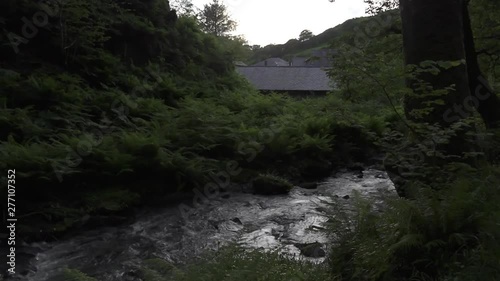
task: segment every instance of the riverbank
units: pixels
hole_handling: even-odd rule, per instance
[[[127,223],[121,225],[98,228],[61,241],[47,243],[43,242],[31,243],[28,247],[40,250],[33,258],[30,268],[31,272],[24,280],[46,280],[66,267],[78,269],[101,281],[110,280],[135,280],[132,273],[139,270],[143,260],[158,258],[176,264],[188,262],[202,255],[204,251],[217,249],[226,244],[234,242],[244,247],[252,248],[277,249],[292,255],[302,256],[300,245],[317,242],[322,243],[327,251],[326,237],[321,230],[321,225],[326,219],[326,202],[337,199],[340,204],[349,204],[354,189],[368,196],[376,195],[378,189],[392,190],[392,184],[386,177],[385,172],[369,169],[361,174],[343,171],[318,183],[317,189],[306,189],[295,186],[289,194],[269,196],[255,195],[238,191],[244,186],[235,186],[228,191],[229,198],[214,198],[204,204],[200,204],[191,214],[183,218],[180,206],[157,209],[143,210],[137,214],[135,222]]]

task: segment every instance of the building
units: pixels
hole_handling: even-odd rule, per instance
[[[325,69],[317,67],[295,67],[291,66],[287,67],[273,67],[249,66],[247,67],[237,67],[237,72],[243,76],[257,89],[262,92],[277,92],[286,93],[296,97],[319,96],[324,95],[332,89],[332,85]]]
[[[269,58],[265,60],[264,60],[253,65],[251,66],[257,66],[274,67],[280,67],[289,66],[290,64],[290,63],[280,58]]]

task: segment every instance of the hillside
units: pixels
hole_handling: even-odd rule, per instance
[[[399,30],[398,23],[399,17],[398,15],[399,11],[391,11],[379,15],[352,19],[348,20],[341,24],[332,28],[326,30],[320,34],[316,35],[307,41],[301,42],[297,39],[291,39],[287,42],[283,44],[272,45],[268,45],[259,49],[254,50],[251,56],[248,60],[249,65],[271,57],[277,57],[287,59],[297,56],[309,56],[313,50],[332,48],[332,45],[340,42],[350,35],[359,30],[363,30],[367,24],[373,24],[374,21],[383,25],[389,24],[387,29]]]

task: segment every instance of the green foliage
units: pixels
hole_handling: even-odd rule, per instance
[[[210,4],[205,4],[203,10],[199,13],[200,22],[202,29],[206,32],[218,37],[226,36],[229,32],[233,31],[236,27],[236,22],[231,19],[228,13],[225,5],[217,0],[213,0]]]
[[[338,43],[343,41],[346,34],[360,34],[358,33],[372,30],[374,25],[373,23],[385,25],[389,18],[395,19],[399,18],[398,11],[391,11],[372,17],[370,17],[351,19],[335,27],[328,29],[322,33],[312,37],[308,40],[300,41],[296,39],[291,39],[283,44],[273,44],[257,48],[253,48],[253,55],[249,58],[248,63],[255,63],[271,57],[289,58],[295,56],[310,56],[312,50],[325,49],[332,47],[333,42]],[[372,33],[368,33],[368,35],[362,34],[361,41],[366,41],[374,37]]]
[[[499,276],[498,265],[500,246],[496,240],[500,232],[498,223],[499,211],[497,204],[500,184],[499,179],[499,169],[494,167],[475,170],[464,166],[450,165],[448,172],[460,174],[459,178],[442,187],[440,191],[417,182],[408,183],[415,189],[415,200],[409,200],[386,197],[382,209],[371,202],[358,196],[355,214],[342,216],[336,215],[330,220],[332,232],[337,237],[330,261],[333,273],[341,280],[496,280]]]
[[[304,261],[299,261],[291,260],[276,253],[265,253],[255,250],[253,251],[245,250],[235,247],[228,247],[219,250],[217,253],[211,254],[197,262],[179,269],[174,269],[173,273],[164,277],[163,279],[145,279],[148,281],[165,280],[188,281],[192,280],[221,281],[251,280],[268,281],[305,281],[328,280],[329,274],[324,265],[317,265]]]
[[[476,48],[478,51],[479,60],[481,68],[485,76],[494,90],[498,92],[500,85],[500,47],[498,44],[498,36],[500,29],[500,19],[499,15],[500,7],[498,1],[484,0],[470,1],[469,8],[471,19],[475,40]]]
[[[164,260],[159,258],[155,258],[153,259],[145,260],[144,265],[141,270],[144,277],[143,280],[146,281],[163,281],[168,280],[166,276],[168,276],[175,267],[171,264]]]
[[[130,205],[137,203],[139,198],[138,199],[138,195],[126,190],[112,189],[105,189],[103,190],[99,190],[93,193],[86,195],[83,199],[86,205],[91,206],[92,210],[118,211],[123,209]]]
[[[301,42],[306,41],[312,38],[315,35],[309,30],[304,30],[300,33],[299,37],[299,41]]]
[[[190,29],[194,36],[185,39],[199,46],[181,54],[192,60],[185,68],[172,71],[160,63],[141,66],[128,66],[123,62],[121,67],[129,69],[127,73],[118,73],[113,79],[117,84],[88,85],[86,74],[53,71],[49,76],[40,69],[27,76],[13,70],[4,70],[2,93],[5,110],[0,111],[1,167],[16,167],[26,183],[30,183],[22,192],[26,201],[33,201],[23,214],[41,213],[46,223],[58,225],[57,229],[67,229],[87,213],[119,211],[139,202],[149,202],[186,188],[201,187],[210,180],[209,175],[224,169],[229,161],[237,161],[246,171],[275,171],[279,174],[296,176],[306,170],[321,166],[330,167],[329,160],[340,163],[338,149],[345,138],[336,141],[335,134],[349,131],[350,122],[343,127],[331,125],[347,119],[331,108],[341,110],[342,104],[333,97],[299,101],[276,94],[262,95],[252,89],[234,73],[223,74],[224,62],[219,61],[214,65],[204,52],[220,55],[224,49],[218,42],[196,30],[189,18],[178,20],[179,27]],[[49,205],[56,205],[77,211],[54,216]],[[349,158],[350,151],[342,149],[342,158]],[[358,139],[354,138],[353,146],[358,146]],[[150,180],[140,179],[145,173]],[[39,216],[27,216],[35,220]],[[324,115],[318,118],[318,112]]]
[[[284,178],[281,177],[273,174],[259,174],[255,179],[256,182],[260,182],[264,184],[268,184],[288,190],[292,188],[293,186],[289,181]]]

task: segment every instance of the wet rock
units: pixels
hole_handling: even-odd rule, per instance
[[[139,278],[141,277],[141,272],[138,270],[131,270],[126,273],[127,275],[127,276]]]
[[[208,220],[208,223],[215,229],[219,230],[219,222],[212,220]]]
[[[380,173],[375,176],[375,177],[379,179],[387,179],[386,175],[382,174],[384,173]]]
[[[280,233],[280,231],[275,229],[271,229],[271,235],[272,235],[277,239],[279,240],[282,236],[283,235],[281,231]]]
[[[315,231],[322,231],[327,229],[323,227],[318,225],[311,225],[308,229],[308,230]]]
[[[261,175],[253,181],[253,186],[255,194],[268,195],[285,194],[289,192],[292,186],[289,182],[282,178],[276,176],[270,175]]]
[[[327,209],[323,207],[319,207],[315,208],[315,210],[321,213],[326,213],[327,211]]]
[[[270,207],[267,203],[263,202],[260,202],[256,204],[260,207],[260,208],[264,210],[270,208]]]
[[[299,187],[306,189],[317,189],[318,185],[316,182],[306,182],[298,184]]]
[[[361,172],[365,170],[364,166],[362,165],[364,164],[358,163],[354,163],[350,165],[346,168],[351,171],[356,171]]]
[[[37,268],[30,262],[37,256],[35,255],[30,253],[20,252],[16,254],[16,265],[17,263],[19,269],[18,270],[19,274],[24,276],[31,272],[36,272]],[[6,273],[6,268],[5,271]]]
[[[242,225],[242,223],[240,219],[238,218],[234,218],[230,220],[238,224]]]
[[[88,218],[84,226],[87,228],[93,228],[102,227],[113,226],[121,224],[127,221],[127,217],[121,216],[112,216],[114,215],[106,216],[102,215],[98,215],[96,216],[92,216]]]
[[[348,195],[346,195],[341,198],[345,199],[350,199],[350,196]]]
[[[324,257],[326,256],[326,252],[322,249],[323,245],[323,244],[316,242],[314,243],[309,243],[303,244],[299,243],[295,244],[294,245],[300,250],[301,254],[307,257],[317,258]]]
[[[322,160],[324,161],[315,160],[311,160],[303,163],[304,167],[303,169],[302,176],[307,179],[317,179],[327,177],[332,173],[333,167],[332,163],[330,161]]]

